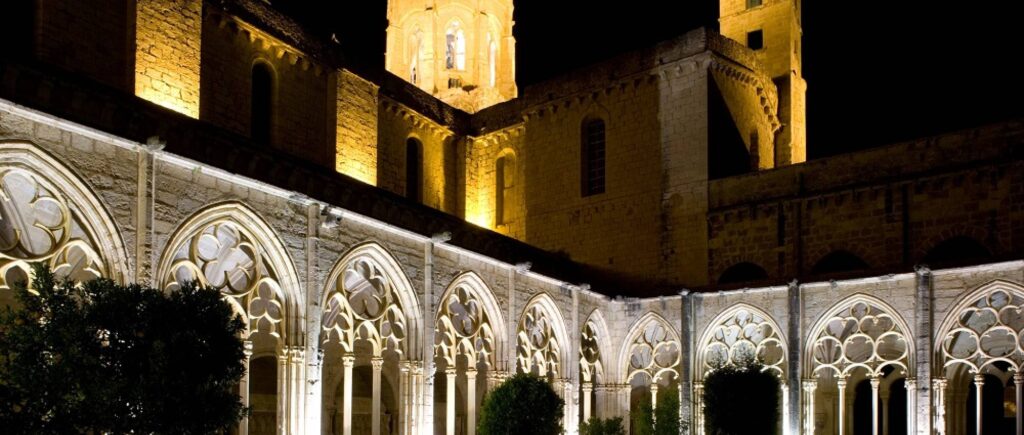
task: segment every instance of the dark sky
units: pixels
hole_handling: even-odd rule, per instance
[[[1017,1],[986,1],[956,2],[904,0],[844,2],[832,0],[804,0],[804,65],[808,88],[809,157],[821,157],[1024,115],[1024,71],[1014,66],[1024,62],[1024,5]],[[716,0],[633,0],[608,7],[592,0],[518,0],[515,8],[518,82],[521,87],[626,50],[645,46],[703,25],[716,27],[718,7]],[[321,34],[337,33],[348,57],[383,66],[387,0],[273,0],[273,4],[312,26]],[[667,3],[680,12],[667,12]]]

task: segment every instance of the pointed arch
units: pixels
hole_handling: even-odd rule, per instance
[[[607,359],[613,355],[610,343],[610,336],[606,322],[600,309],[594,308],[582,326],[579,354],[581,369],[581,382],[595,382],[595,378],[605,383],[605,368],[609,366]]]
[[[1021,284],[1003,280],[994,280],[979,287],[962,297],[950,310],[941,324],[935,337],[936,361],[941,363],[940,367],[945,371],[951,368],[955,370],[965,368],[968,372],[976,374],[999,361],[1009,365],[1009,372],[1024,369],[1024,321],[1020,321],[1024,310],[1024,288]]]
[[[569,354],[570,344],[565,326],[564,318],[551,296],[542,292],[532,297],[525,305],[517,325],[517,353],[517,368],[523,372],[530,372],[533,366],[537,366],[541,376],[565,377],[570,372],[569,363],[571,359]]]
[[[807,363],[804,367],[805,378],[812,378],[822,373],[829,373],[835,376],[847,376],[857,369],[865,369],[869,375],[881,376],[884,369],[889,366],[905,372],[908,377],[914,377],[914,341],[909,326],[895,308],[878,298],[858,292],[835,304],[819,317],[810,329],[804,356]]]
[[[772,316],[755,306],[744,303],[737,303],[716,316],[705,329],[699,341],[694,368],[697,382],[701,380],[717,367],[735,364],[748,355],[755,356],[756,360],[778,376],[785,384],[788,361],[787,340],[782,329]]]
[[[673,374],[678,376],[678,365],[681,360],[680,343],[679,335],[663,317],[653,312],[647,312],[630,326],[628,334],[621,350],[617,366],[620,370],[620,378],[622,383],[628,384],[635,374],[645,374],[653,380],[659,379],[666,374]]]
[[[449,365],[453,367],[459,355],[463,355],[470,361],[482,361],[490,367],[495,366],[500,351],[505,348],[507,333],[500,306],[497,302],[491,290],[475,272],[465,272],[455,278],[442,294],[435,318],[436,335],[435,355],[443,357]]]
[[[16,280],[31,280],[30,262],[46,262],[57,275],[79,281],[105,276],[119,283],[127,282],[130,272],[124,240],[112,217],[97,195],[72,168],[32,143],[21,141],[0,141],[0,242],[0,290],[7,289]]]
[[[419,339],[420,309],[411,283],[394,256],[381,245],[375,242],[365,242],[350,249],[334,266],[328,276],[320,303],[324,310],[321,325],[325,334],[320,341],[327,341],[333,338],[338,339],[345,352],[353,352],[356,339],[366,339],[374,348],[374,356],[379,356],[388,347],[403,355],[415,355],[420,346]]]
[[[238,313],[249,319],[247,336],[263,330],[278,338],[278,346],[302,344],[302,330],[305,303],[298,282],[295,266],[280,238],[267,222],[245,204],[232,201],[212,205],[198,211],[184,220],[165,245],[157,271],[156,280],[161,288],[174,291],[184,282],[192,280],[219,290]]]

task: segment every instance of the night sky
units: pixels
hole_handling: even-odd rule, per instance
[[[804,75],[808,82],[808,114],[809,158],[817,158],[1024,115],[1024,71],[1013,66],[1024,61],[1024,6],[1017,2],[929,2],[917,0],[842,2],[831,0],[805,0],[803,13],[804,35]],[[606,6],[592,0],[520,0],[516,1],[517,81],[521,87],[594,62],[623,51],[643,47],[703,25],[717,28],[718,3],[713,0],[674,1],[676,13],[666,13],[664,0],[633,0]],[[369,65],[383,66],[387,0],[273,0],[273,5],[302,21],[322,36],[336,33],[348,58]]]

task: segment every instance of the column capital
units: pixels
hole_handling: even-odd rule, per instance
[[[984,374],[983,374],[979,372],[975,374],[973,378],[974,382],[974,384],[980,387],[984,384]]]
[[[467,378],[471,378],[470,377],[474,378],[477,376],[478,370],[474,368],[468,368],[465,370],[465,374]]]
[[[454,377],[456,374],[456,368],[452,367],[446,367],[445,370],[445,374],[450,377]]]
[[[346,354],[342,356],[342,362],[345,367],[351,367],[354,365],[355,357],[353,354]]]
[[[837,386],[840,388],[845,388],[847,384],[847,381],[845,376],[840,376],[837,380]]]
[[[382,357],[376,356],[372,357],[370,361],[373,369],[377,371],[381,370],[384,360]]]
[[[1015,383],[1018,384],[1024,383],[1024,373],[1018,371],[1014,373],[1013,378]]]
[[[948,382],[945,378],[933,378],[932,381],[932,385],[934,389],[939,390],[945,390],[946,386],[947,386]]]
[[[878,389],[880,385],[881,381],[880,377],[874,376],[870,378],[870,385],[871,385],[873,389]]]
[[[244,340],[243,343],[243,352],[246,358],[251,358],[253,354],[253,349],[254,345],[252,341],[250,340]]]

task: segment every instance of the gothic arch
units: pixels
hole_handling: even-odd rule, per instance
[[[184,220],[165,245],[157,271],[156,280],[161,288],[172,290],[187,280],[197,280],[201,283],[220,290],[236,311],[249,319],[247,335],[251,335],[264,328],[273,336],[278,337],[278,347],[303,343],[303,321],[305,304],[300,290],[294,265],[278,235],[265,221],[246,205],[238,202],[224,202],[204,208]]]
[[[635,374],[644,374],[650,378],[656,380],[667,374],[673,374],[678,376],[678,366],[681,359],[680,344],[681,342],[677,333],[663,317],[653,312],[648,312],[631,325],[627,336],[620,351],[618,365],[621,382],[627,385]]]
[[[29,279],[31,275],[29,262],[45,261],[58,276],[65,276],[77,281],[100,277],[106,277],[122,283],[127,282],[131,273],[124,241],[110,214],[95,192],[67,165],[32,143],[20,141],[2,141],[0,145],[0,245],[0,290],[9,289],[9,280]]]
[[[517,327],[516,355],[518,370],[529,373],[535,365],[540,375],[566,378],[571,371],[569,354],[571,343],[566,332],[565,323],[560,311],[550,295],[540,292],[527,302],[521,314]]]
[[[998,362],[1008,364],[1011,372],[1024,369],[1024,345],[1021,341],[1024,336],[1024,322],[1019,314],[1024,308],[1024,286],[1006,280],[995,280],[979,287],[963,297],[950,309],[939,328],[935,338],[936,360],[943,371],[957,365],[964,365],[970,373],[977,373]]]
[[[328,277],[321,302],[323,309],[322,328],[326,336],[321,337],[321,342],[336,338],[346,352],[353,352],[356,339],[366,339],[373,347],[374,356],[380,356],[383,350],[389,347],[405,356],[416,355],[419,349],[420,325],[421,314],[412,285],[396,260],[383,246],[374,242],[365,242],[352,248],[336,263]]]
[[[909,326],[893,307],[878,298],[864,294],[854,294],[835,304],[822,315],[818,319],[811,328],[807,340],[808,345],[805,351],[805,378],[815,378],[821,370],[837,376],[847,376],[858,368],[866,369],[869,374],[878,375],[888,366],[903,370],[908,377],[913,377],[914,343]]]
[[[490,289],[475,272],[465,272],[454,279],[441,296],[434,322],[436,334],[440,335],[435,346],[435,354],[444,358],[448,364],[453,365],[459,355],[465,354],[469,361],[478,361],[482,356],[487,366],[495,367],[508,336],[501,313],[501,308]]]
[[[606,321],[600,309],[595,308],[587,318],[581,329],[580,353],[581,373],[580,382],[593,382],[598,381],[602,383],[607,383],[605,369],[609,365],[607,360],[613,355],[610,343],[610,337]],[[593,335],[587,332],[592,331]]]
[[[701,381],[709,373],[718,367],[735,364],[748,355],[756,355],[756,360],[779,377],[784,384],[786,382],[787,358],[788,353],[784,331],[772,317],[764,311],[749,304],[737,303],[716,316],[708,325],[701,336],[694,366],[696,380]]]

